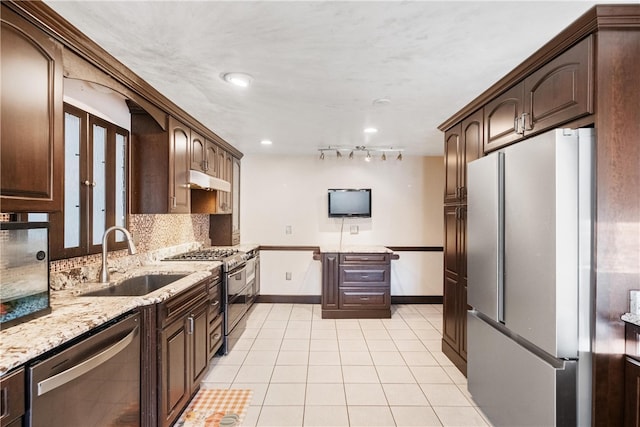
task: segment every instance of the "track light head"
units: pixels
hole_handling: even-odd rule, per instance
[[[383,152],[381,158],[382,161],[386,161],[386,154],[387,153]]]
[[[367,155],[366,156],[365,161],[370,162],[371,160],[371,156],[369,151],[367,151]]]
[[[337,158],[341,158],[342,156],[341,152],[338,150],[336,150],[336,156]]]
[[[348,157],[350,158],[348,159],[353,159],[354,155],[354,153],[355,152],[351,151]]]
[[[399,161],[402,161],[402,152],[400,152],[397,157],[398,162]]]
[[[325,157],[324,152],[325,151],[321,151],[320,158],[320,160],[324,160]]]

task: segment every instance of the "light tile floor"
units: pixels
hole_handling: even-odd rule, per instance
[[[489,425],[475,405],[466,389],[466,379],[441,351],[442,305],[393,305],[391,319],[357,319],[339,320],[321,319],[321,305],[299,304],[255,304],[248,316],[247,329],[241,339],[228,355],[214,358],[211,368],[202,384],[202,388],[250,388],[255,393],[242,426],[278,427],[291,426],[485,426]]]

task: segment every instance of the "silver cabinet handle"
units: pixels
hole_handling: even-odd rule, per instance
[[[220,301],[218,300],[216,300],[210,304],[212,305],[210,306],[214,307],[220,304]]]
[[[192,314],[188,319],[189,323],[189,327],[188,334],[191,335],[193,334],[194,330],[194,318]]]
[[[172,196],[172,207],[175,208],[177,207],[177,201],[176,196]]]
[[[139,328],[137,325],[128,335],[118,342],[105,350],[73,367],[53,376],[41,381],[37,383],[38,395],[40,396],[61,386],[69,382],[94,369],[114,357],[128,346],[138,335]]]
[[[96,187],[96,185],[97,185],[95,181],[92,181],[86,180],[82,183],[86,186]]]
[[[222,335],[220,333],[216,333],[215,335],[214,333],[213,339],[216,340],[220,339]]]

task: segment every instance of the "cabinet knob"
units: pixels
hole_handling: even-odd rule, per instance
[[[216,340],[220,339],[221,338],[221,334],[219,333],[215,333],[217,334],[214,334],[213,338]]]
[[[83,183],[85,186],[92,187],[96,187],[96,182],[94,181],[85,180]]]

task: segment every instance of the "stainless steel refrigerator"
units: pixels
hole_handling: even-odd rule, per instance
[[[468,220],[467,224],[468,304],[474,308],[468,312],[468,389],[480,408],[495,426],[591,426],[591,367],[592,291],[591,268],[593,213],[593,160],[594,133],[592,129],[557,129],[524,141],[472,162],[468,166]]]

